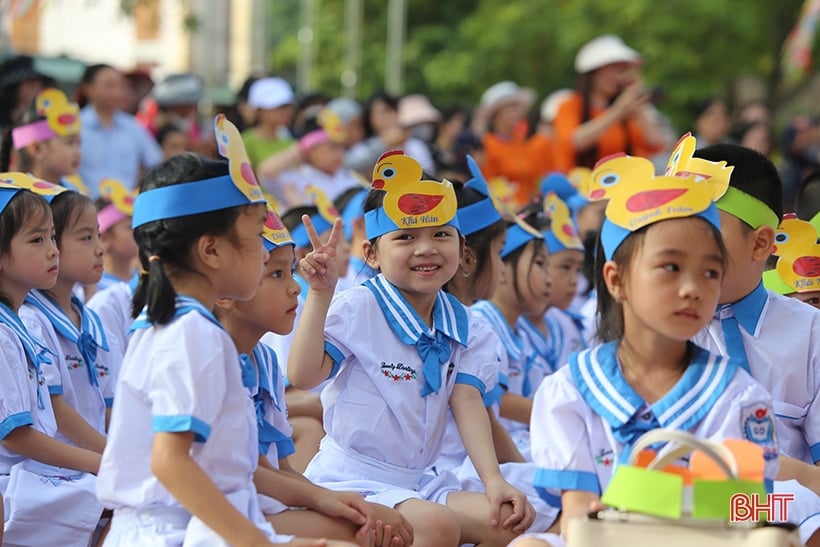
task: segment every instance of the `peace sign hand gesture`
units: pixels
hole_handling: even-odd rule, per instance
[[[303,215],[302,220],[308,235],[313,250],[300,260],[299,266],[302,275],[311,289],[318,290],[334,289],[338,279],[339,267],[336,258],[336,249],[343,232],[341,219],[336,219],[333,225],[327,242],[323,243],[320,239],[308,215]]]

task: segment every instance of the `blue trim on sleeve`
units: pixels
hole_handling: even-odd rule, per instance
[[[284,376],[284,388],[287,389],[291,387],[291,384],[288,379],[287,376]]]
[[[537,469],[533,483],[536,487],[557,489],[560,490],[575,490],[588,491],[600,495],[601,491],[597,475],[591,472],[563,470],[555,470],[539,468]]]
[[[31,414],[29,411],[25,411],[6,417],[0,424],[0,440],[4,439],[14,430],[23,426],[33,425],[33,419]]]
[[[507,375],[500,372],[499,371],[498,378],[498,383],[502,388],[505,392],[508,389],[509,385],[509,380]]]
[[[810,452],[812,459],[813,462],[817,462],[820,461],[820,443],[816,443],[810,447]]]
[[[114,400],[113,397],[111,398],[104,398],[104,400],[106,408],[112,408]]]
[[[561,497],[553,494],[545,488],[535,487],[536,492],[538,493],[539,497],[549,505],[553,507],[562,508]]]
[[[333,366],[331,371],[327,379],[333,378],[338,372],[341,362],[344,361],[345,357],[343,353],[336,346],[326,340],[324,343],[324,351],[330,356],[333,361]]]
[[[277,452],[279,459],[284,458],[295,453],[296,450],[293,441],[289,439],[290,440],[284,441],[279,441],[275,443],[277,448]]]
[[[773,483],[774,481],[770,479],[764,479],[764,486],[766,490],[767,494],[769,494],[773,493]]]
[[[48,391],[49,395],[63,395],[64,391],[62,385],[55,385],[53,386],[48,386]]]
[[[480,379],[473,375],[465,373],[460,372],[456,374],[455,383],[469,385],[475,387],[479,392],[483,398],[486,392],[486,386]]]
[[[201,420],[193,416],[178,415],[174,416],[152,416],[152,432],[193,432],[195,435],[195,441],[205,443],[211,431],[211,427]]]
[[[496,384],[492,390],[487,392],[483,396],[483,400],[485,407],[490,407],[500,402],[501,397],[504,391],[500,384]]]

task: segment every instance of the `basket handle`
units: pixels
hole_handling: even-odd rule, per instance
[[[679,458],[696,450],[702,451],[714,461],[721,469],[728,479],[738,479],[738,467],[734,456],[728,448],[722,444],[708,440],[700,439],[688,432],[670,429],[659,428],[647,432],[638,439],[633,446],[630,453],[629,462],[634,465],[640,453],[645,449],[656,443],[663,442],[673,443],[677,446],[658,456],[649,464],[648,469],[662,469]]]

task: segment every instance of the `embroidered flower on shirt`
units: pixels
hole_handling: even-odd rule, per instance
[[[391,363],[381,362],[381,372],[384,377],[395,382],[404,381],[410,381],[418,378],[418,372],[414,369],[402,363]]]

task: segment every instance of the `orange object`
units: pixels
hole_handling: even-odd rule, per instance
[[[741,439],[723,439],[722,444],[728,448],[734,456],[738,469],[738,479],[747,480],[763,483],[764,479],[765,464],[764,449],[755,443]],[[699,451],[693,451],[690,460],[690,470],[694,478],[700,479],[723,480],[727,477],[716,463],[705,454]]]
[[[485,160],[481,167],[486,179],[506,178],[515,189],[515,205],[519,206],[529,203],[537,193],[540,179],[547,173],[554,170],[553,161],[553,142],[547,137],[540,134],[535,134],[528,139],[518,136],[508,140],[491,133],[486,133],[483,138]]]
[[[555,136],[553,144],[554,160],[554,169],[566,173],[577,166],[576,151],[572,141],[573,133],[582,123],[582,116],[583,108],[581,95],[575,92],[561,104],[553,123]],[[597,145],[596,161],[613,154],[622,153],[628,153],[633,156],[648,157],[661,150],[663,146],[653,146],[646,142],[640,127],[634,120],[627,120],[625,124],[621,123],[614,123],[598,138]],[[605,110],[593,108],[589,111],[591,119],[595,118],[602,114]]]

